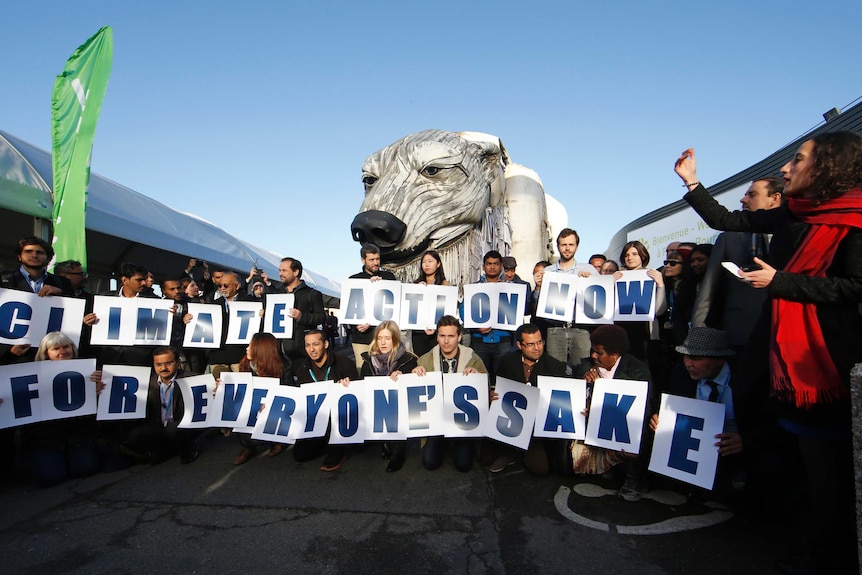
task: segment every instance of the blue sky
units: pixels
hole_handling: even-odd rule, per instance
[[[361,168],[364,157],[407,134],[429,128],[488,132],[501,138],[514,161],[538,171],[547,190],[568,208],[569,224],[581,233],[580,260],[605,249],[614,233],[633,219],[681,197],[683,190],[671,167],[679,152],[692,145],[698,152],[700,180],[713,184],[749,166],[821,122],[821,113],[862,97],[857,38],[862,6],[859,2],[541,2],[304,2],[292,1],[122,2],[110,1],[42,2],[13,2],[3,8],[0,129],[50,150],[50,96],[54,79],[73,50],[105,24],[114,28],[114,67],[96,135],[92,170],[184,212],[193,212],[247,241],[301,259],[306,266],[339,280],[359,269],[358,245],[351,240],[349,226],[362,201]]]

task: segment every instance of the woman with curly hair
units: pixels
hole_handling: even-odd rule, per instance
[[[807,477],[810,517],[802,524],[804,531],[794,544],[795,556],[776,564],[780,571],[791,573],[857,573],[850,401],[850,369],[862,360],[862,319],[858,307],[862,299],[862,136],[849,132],[824,133],[804,142],[782,170],[788,204],[771,210],[729,212],[717,203],[697,181],[694,150],[686,150],[676,162],[675,170],[690,191],[685,198],[712,228],[721,230],[774,233],[770,249],[770,262],[754,258],[761,269],[739,274],[751,286],[768,290],[771,322],[769,353],[770,395],[777,404],[779,425],[795,439]]]

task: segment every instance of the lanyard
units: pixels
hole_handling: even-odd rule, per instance
[[[330,372],[332,366],[328,366],[325,372],[323,381],[328,381]],[[309,373],[312,378],[315,382],[319,381],[316,376],[314,372],[313,368],[309,368]]]
[[[159,387],[161,399],[161,405],[163,409],[163,415],[162,419],[165,426],[172,418],[168,419],[171,413],[171,408],[173,396],[173,380],[167,387],[166,389],[162,387],[161,382]],[[169,396],[165,399],[166,394]]]

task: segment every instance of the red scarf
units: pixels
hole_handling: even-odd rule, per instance
[[[774,298],[772,304],[772,338],[770,350],[770,363],[773,394],[788,400],[795,399],[796,407],[809,408],[814,405],[849,397],[849,391],[835,365],[827,348],[817,314],[817,304]],[[811,226],[795,253],[783,271],[811,277],[826,277],[826,271],[831,266],[839,244],[852,228],[862,228],[862,189],[854,188],[841,196],[816,205],[809,200],[788,198],[788,209],[801,220]]]

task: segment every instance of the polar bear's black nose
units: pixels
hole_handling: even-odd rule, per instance
[[[362,244],[371,243],[376,245],[384,251],[389,251],[403,238],[407,225],[397,217],[387,212],[376,210],[370,210],[359,214],[354,219],[351,225],[351,231],[354,240]]]

